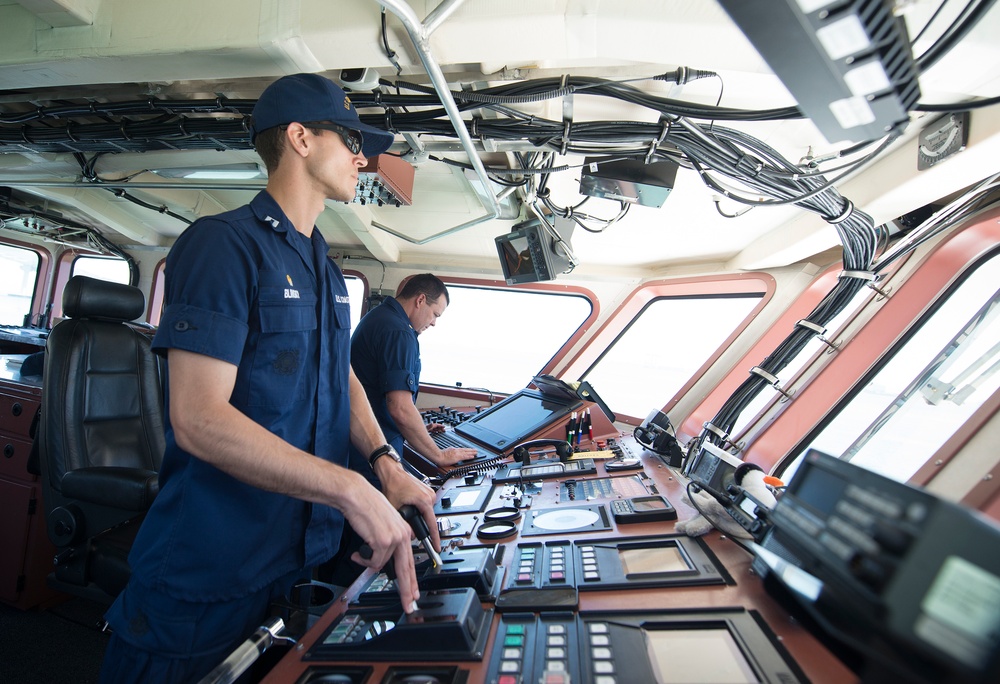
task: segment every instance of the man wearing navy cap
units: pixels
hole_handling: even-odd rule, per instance
[[[376,422],[362,388],[349,365],[350,303],[342,273],[327,256],[328,246],[314,225],[327,200],[353,200],[359,167],[391,146],[393,134],[362,124],[347,94],[328,79],[310,73],[280,78],[263,92],[253,111],[252,137],[269,173],[268,186],[245,207],[194,222],[178,239],[167,258],[165,306],[153,349],[167,357],[168,381],[165,454],[160,475],[160,492],[141,527],[129,557],[132,572],[129,584],[106,614],[113,631],[101,675],[101,682],[195,682],[221,662],[265,620],[269,602],[286,594],[292,582],[336,553],[345,519],[373,549],[370,560],[354,555],[353,561],[376,568],[393,558],[404,611],[411,612],[418,594],[408,525],[396,511],[403,503],[417,506],[438,544],[433,491],[401,469]],[[350,443],[369,457],[385,495],[347,466]]]

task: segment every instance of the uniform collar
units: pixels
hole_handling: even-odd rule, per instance
[[[400,303],[393,297],[389,296],[383,301],[382,305],[388,305],[400,318],[406,322],[410,329],[415,331],[405,311]]]
[[[254,214],[259,220],[268,225],[277,232],[289,232],[295,230],[281,208],[273,198],[268,194],[266,190],[262,190],[253,199],[249,205]]]
[[[320,256],[325,256],[329,249],[328,244],[318,229],[314,227],[310,237],[306,237],[297,231],[276,201],[265,190],[261,190],[250,203],[250,207],[255,216],[264,224],[269,226],[277,233],[284,233],[289,244],[299,252],[310,271],[314,271]],[[307,245],[311,245],[312,254],[309,253]]]

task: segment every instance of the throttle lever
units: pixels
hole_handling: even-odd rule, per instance
[[[432,561],[434,567],[442,567],[442,562],[441,557],[433,545],[430,532],[425,520],[419,511],[414,505],[406,504],[400,507],[399,512],[412,528],[416,537],[420,542]]]
[[[410,526],[416,537],[430,557],[435,567],[439,567],[443,564],[440,555],[434,548],[428,527],[423,517],[415,506],[406,503],[397,510]],[[359,549],[359,555],[366,560],[371,560],[374,551],[366,541]]]

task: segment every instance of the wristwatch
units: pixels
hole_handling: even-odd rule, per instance
[[[372,452],[368,458],[369,465],[374,470],[375,464],[379,458],[387,455],[398,463],[401,463],[401,457],[391,445],[385,444]]]

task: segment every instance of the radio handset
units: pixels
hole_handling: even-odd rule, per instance
[[[647,449],[667,458],[667,464],[672,467],[681,467],[683,460],[683,453],[673,433],[673,428],[667,415],[661,411],[654,409],[641,424],[634,429],[633,436],[640,445]]]

